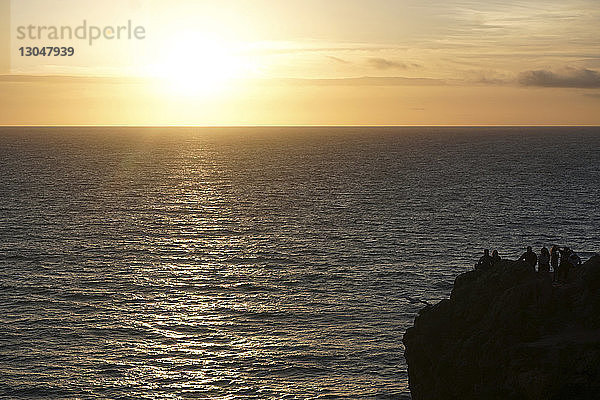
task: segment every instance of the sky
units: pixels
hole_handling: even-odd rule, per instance
[[[238,0],[208,1],[110,0],[99,2],[84,0],[0,0],[2,34],[0,69],[0,124],[7,125],[600,125],[600,3],[596,0],[507,0],[503,1],[433,0],[320,0]],[[144,39],[99,39],[90,46],[89,39],[17,38],[18,26],[80,26],[83,22],[102,28],[130,23],[144,27]],[[75,49],[74,57],[20,57],[20,46],[69,46]]]

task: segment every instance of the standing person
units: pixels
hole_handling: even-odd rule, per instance
[[[497,250],[493,250],[491,258],[492,258],[492,265],[496,265],[501,259]]]
[[[535,266],[537,262],[537,254],[532,251],[532,247],[528,246],[526,252],[520,257],[518,261],[525,261],[526,263],[530,265],[534,272],[535,272]]]
[[[571,267],[575,268],[581,265],[581,258],[577,255],[575,251],[571,250],[568,260],[571,265]]]
[[[538,259],[538,272],[541,273],[549,274],[550,272],[550,258],[551,260],[550,254],[547,248],[544,246],[541,250],[540,255]]]
[[[571,254],[570,248],[564,247],[563,249],[559,248],[560,256],[560,262],[558,270],[558,282],[566,282],[568,278],[569,272],[571,267],[571,263],[569,262],[569,258]]]
[[[554,281],[557,281],[558,277],[557,272],[558,274],[559,258],[559,250],[558,246],[554,245],[551,248],[550,253],[551,263],[552,269],[554,273]]]
[[[489,269],[492,265],[492,259],[489,254],[489,250],[485,248],[484,253],[484,255],[480,258],[479,262],[476,264],[475,269],[478,270],[484,270]]]

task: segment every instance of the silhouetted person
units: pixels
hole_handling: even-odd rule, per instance
[[[557,281],[558,277],[557,272],[558,274],[559,260],[559,250],[558,246],[554,245],[553,245],[550,251],[550,260],[553,272],[554,272],[554,281]]]
[[[573,268],[579,267],[581,264],[581,260],[579,256],[577,255],[575,251],[571,250],[570,255],[569,253],[568,261]]]
[[[571,263],[569,259],[571,252],[570,248],[566,247],[563,248],[559,248],[560,257],[560,261],[558,269],[558,282],[566,282],[568,278],[569,272],[571,268]]]
[[[492,258],[492,265],[496,265],[501,259],[497,250],[493,250],[491,258]]]
[[[540,255],[538,259],[538,272],[543,273],[550,273],[550,253],[546,247],[542,247]]]
[[[489,254],[489,250],[485,248],[484,253],[484,255],[480,258],[479,262],[476,264],[475,269],[478,270],[484,270],[489,269],[492,265],[492,258]]]
[[[524,261],[531,266],[534,271],[535,271],[535,266],[537,262],[537,255],[532,251],[532,247],[528,246],[526,252],[520,257],[518,261]]]

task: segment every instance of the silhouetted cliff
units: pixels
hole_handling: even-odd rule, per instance
[[[408,329],[404,337],[413,400],[452,399],[598,399],[600,395],[600,256],[596,255],[572,274],[570,283],[553,287],[551,280],[540,277],[524,263],[505,261],[487,271],[471,271],[457,277],[450,299],[421,310],[412,328]]]

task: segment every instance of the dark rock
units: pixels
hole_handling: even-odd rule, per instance
[[[450,299],[421,310],[414,323],[404,336],[405,356],[408,363],[410,384],[413,400],[448,399],[600,399],[600,256],[596,255],[571,273],[569,284],[553,285],[550,276],[537,274],[526,263],[506,261],[497,264],[490,270],[468,272],[457,277]]]

